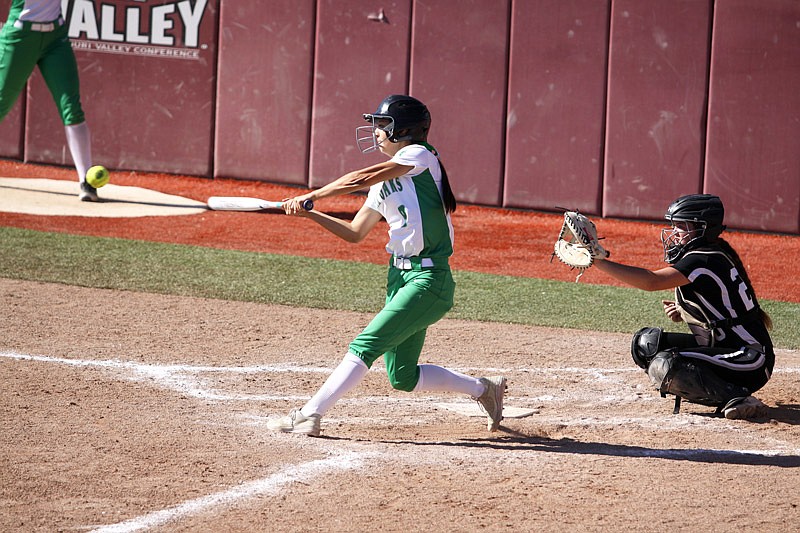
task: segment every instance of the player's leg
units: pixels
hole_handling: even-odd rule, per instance
[[[734,350],[727,348],[699,347],[693,335],[681,333],[668,333],[659,328],[642,328],[632,337],[631,352],[634,362],[646,371],[652,383],[662,396],[672,394],[689,402],[721,408],[732,401],[749,396],[750,392],[746,385],[747,375],[741,371],[749,372],[748,364],[757,363],[755,359],[743,353],[738,366],[731,362],[737,358]],[[676,399],[676,412],[679,404]]]
[[[390,376],[393,385],[402,390],[412,390],[416,384],[416,362],[424,340],[424,333],[427,327],[441,319],[452,308],[455,285],[449,270],[402,271],[390,267],[387,283],[387,298],[384,307],[371,321],[367,326],[350,344],[350,352],[360,357],[369,366],[381,356],[394,350],[403,343],[409,342],[405,356],[411,359],[408,366],[402,367],[403,373],[393,378],[394,370]],[[387,369],[392,368],[392,364],[387,364]]]
[[[13,24],[6,24],[0,32],[0,122],[4,119],[15,103],[26,84],[38,61],[41,37],[28,30],[14,28]]]
[[[503,418],[503,403],[506,387],[506,378],[501,376],[476,378],[436,365],[424,364],[419,366],[419,377],[414,392],[423,391],[441,391],[462,393],[470,396],[477,401],[487,415],[487,426],[490,431],[496,431]]]
[[[92,165],[92,151],[90,130],[86,121],[80,98],[80,84],[77,63],[70,42],[66,39],[67,33],[66,25],[48,34],[49,44],[39,62],[39,68],[55,102],[64,125],[67,141],[81,186],[80,199],[86,201],[97,201],[97,190],[86,183],[86,173]]]
[[[267,427],[272,430],[281,432],[305,434],[312,436],[319,436],[321,429],[321,417],[342,397],[357,386],[368,372],[368,367],[361,359],[351,353],[347,353],[339,364],[316,393],[300,410],[292,410],[287,416],[269,421]]]
[[[683,334],[664,334],[659,350],[648,362],[646,371],[657,390],[664,396],[671,394],[693,403],[715,407],[728,418],[746,418],[760,416],[765,406],[750,395],[762,387],[770,378],[770,367],[764,363],[770,359],[764,352],[750,347],[742,347],[737,349],[691,345],[692,336]],[[639,357],[646,356],[645,351],[640,342]]]
[[[293,410],[288,416],[268,422],[268,428],[277,431],[306,434],[315,436],[320,434],[320,418],[342,397],[358,385],[376,359],[393,348],[400,340],[411,335],[413,331],[408,329],[410,323],[404,319],[407,314],[395,300],[398,294],[403,294],[404,278],[391,268],[387,288],[387,302],[385,306],[351,344],[348,352],[334,371],[307,403],[299,410]],[[440,313],[440,318],[452,305],[452,296],[450,302]]]
[[[353,354],[348,352],[333,372],[322,386],[300,411],[306,416],[317,415],[322,416],[342,397],[357,386],[361,382],[368,372],[369,368],[363,360]]]
[[[78,197],[83,201],[98,201],[98,196],[96,188],[90,185],[86,180],[87,170],[92,167],[91,142],[91,135],[87,124],[85,121],[79,124],[75,124],[65,125],[65,130],[67,141],[79,179],[81,191]]]
[[[659,352],[671,350],[675,348],[686,348],[698,345],[694,335],[683,333],[675,333],[665,332],[663,329],[654,327],[645,327],[636,332],[633,336],[631,344],[631,354],[634,361],[639,367],[647,370],[650,362]]]
[[[406,282],[401,290],[396,293],[387,307],[393,308],[393,320],[381,326],[386,330],[384,335],[372,335],[377,338],[382,336],[394,339],[406,336],[398,345],[385,351],[384,356],[388,377],[393,388],[405,391],[439,391],[466,394],[477,400],[487,413],[489,430],[496,430],[502,418],[502,405],[505,388],[505,377],[476,378],[436,365],[418,365],[428,326],[438,321],[450,309],[451,296],[454,291],[454,284],[449,272],[439,274],[433,273],[429,283],[420,283],[420,276],[405,274]],[[431,287],[446,287],[445,291],[431,290]],[[403,324],[410,329],[402,331]]]
[[[648,368],[648,374],[662,395],[672,394],[693,403],[715,407],[721,407],[736,398],[743,398],[749,396],[750,392],[747,388],[729,381],[720,376],[716,368],[707,362],[683,356],[679,351],[661,353],[655,357]]]

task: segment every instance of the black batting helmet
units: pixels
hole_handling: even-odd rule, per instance
[[[420,101],[408,95],[390,95],[381,102],[374,113],[363,114],[363,118],[372,124],[370,126],[362,127],[357,130],[373,129],[377,127],[387,132],[389,142],[411,141],[420,142],[426,141],[431,122],[431,116],[426,106]],[[367,136],[361,137],[362,133],[357,133],[357,139],[359,143],[368,140]],[[381,119],[389,120],[388,124],[380,126],[376,123]],[[361,151],[367,151],[377,148],[376,145],[367,147]]]

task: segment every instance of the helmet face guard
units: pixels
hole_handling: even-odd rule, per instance
[[[708,194],[695,194],[680,197],[669,206],[664,218],[671,223],[671,227],[662,230],[661,238],[664,251],[664,260],[669,263],[673,263],[679,259],[684,252],[701,244],[714,242],[725,228],[723,224],[724,214],[724,207],[719,197]]]
[[[704,238],[706,228],[704,221],[694,226],[692,223],[677,221],[671,227],[662,229],[661,234],[661,240],[664,251],[664,261],[668,263],[673,263],[679,258],[686,247]]]
[[[427,134],[431,121],[430,114],[426,106],[418,100],[410,96],[404,95],[390,95],[381,102],[374,113],[364,114],[363,118],[371,125],[356,127],[356,141],[359,148],[364,154],[379,148],[375,132],[376,128],[387,132],[387,140],[394,143],[405,141],[425,142],[427,138]]]
[[[362,153],[368,153],[377,150],[379,146],[375,132],[376,129],[381,129],[387,133],[387,139],[391,141],[394,135],[395,123],[394,119],[390,116],[385,115],[365,114],[363,116],[365,120],[372,124],[368,126],[360,126],[356,128],[356,139],[357,145]],[[382,119],[388,119],[389,123],[384,126],[379,126],[378,121]]]

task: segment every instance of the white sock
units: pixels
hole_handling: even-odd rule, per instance
[[[90,132],[87,123],[85,122],[78,124],[65,126],[66,138],[80,182],[84,181],[88,170],[92,165],[91,142]]]
[[[419,380],[413,392],[424,391],[441,391],[456,392],[468,395],[474,397],[478,397],[485,392],[486,387],[479,379],[462,374],[458,372],[434,365],[419,365],[420,371]]]
[[[337,367],[322,386],[300,411],[305,417],[314,414],[323,415],[345,394],[357,386],[370,370],[363,360],[348,352]]]

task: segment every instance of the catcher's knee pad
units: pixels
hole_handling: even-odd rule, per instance
[[[648,369],[648,374],[653,383],[658,389],[662,396],[672,394],[693,403],[717,407],[723,406],[733,398],[750,396],[747,388],[727,382],[721,378],[709,367],[671,352],[660,352],[652,360]]]
[[[631,354],[634,361],[641,368],[647,370],[650,363],[662,348],[661,343],[662,341],[663,329],[652,327],[645,327],[636,332],[632,338],[631,347]]]

